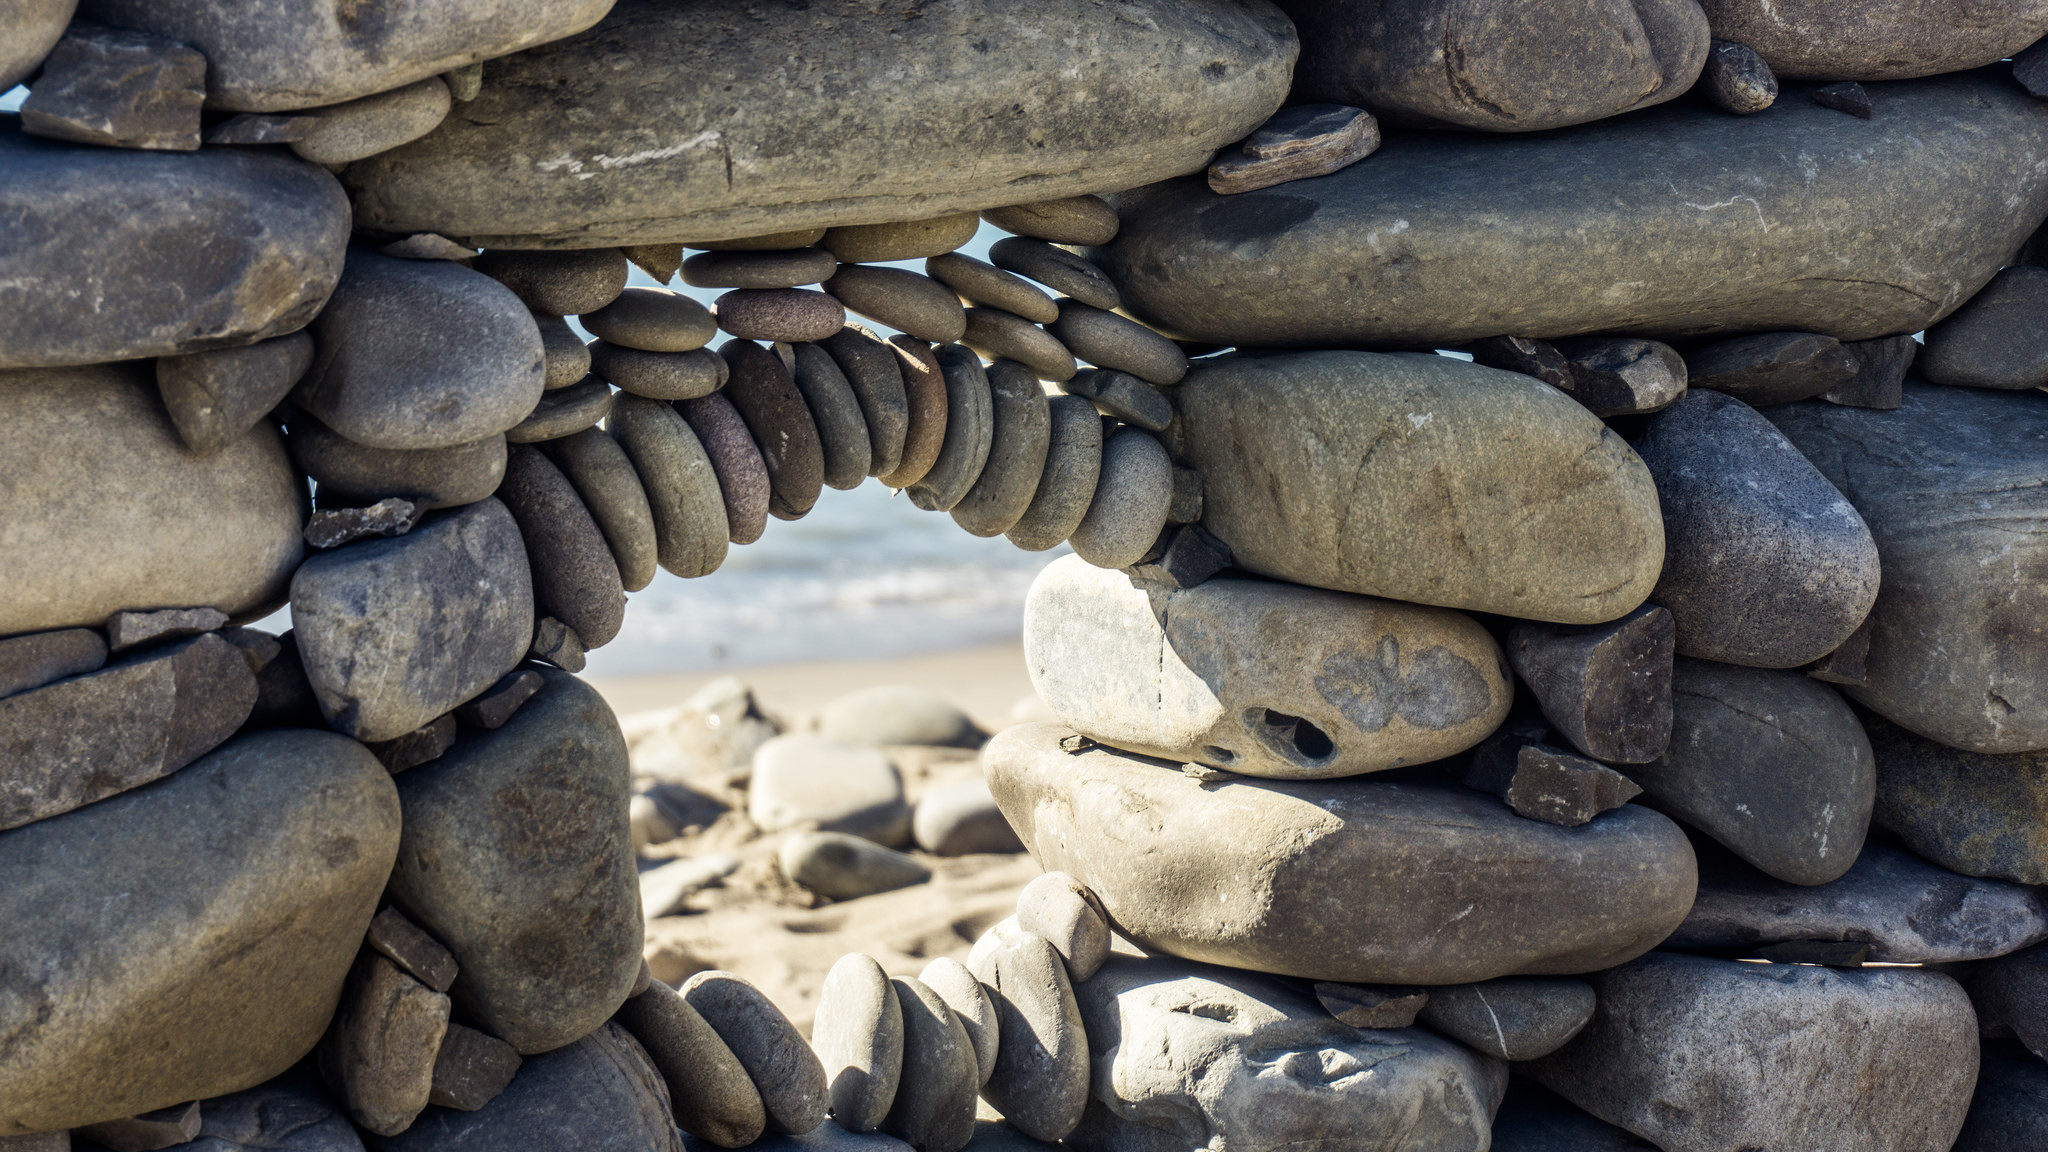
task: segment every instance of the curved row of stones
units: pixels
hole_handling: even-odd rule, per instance
[[[2048,744],[2042,460],[2048,386],[2048,103],[2048,7],[1720,0],[1573,5],[1146,0],[1121,6],[959,0],[940,17],[834,2],[774,21],[738,4],[461,2],[412,13],[174,0],[30,0],[0,14],[0,82],[31,89],[0,130],[0,558],[0,913],[0,1138],[23,1148],[666,1148],[790,1139],[953,1152],[978,1139],[1128,1152],[1330,1143],[1361,1148],[2015,1148],[2048,1139],[2048,845],[2038,759]],[[1025,611],[1026,660],[1057,722],[1005,730],[982,753],[993,802],[1047,873],[968,957],[894,978],[858,955],[832,970],[809,1042],[745,980],[703,972],[673,990],[645,970],[626,738],[576,670],[658,566],[700,576],[765,527],[871,475],[977,534],[1076,550],[1038,578]],[[667,289],[625,288],[628,267],[727,292],[710,311]],[[984,263],[956,253],[983,218],[1012,233]],[[290,634],[246,626],[289,602]]]

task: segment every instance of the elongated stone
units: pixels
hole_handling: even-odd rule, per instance
[[[721,346],[721,355],[732,367],[732,377],[723,394],[739,412],[761,453],[770,481],[769,513],[780,519],[795,520],[807,513],[816,501],[823,485],[824,461],[816,425],[790,373],[776,356],[749,340],[733,340]]]
[[[833,276],[839,264],[832,253],[821,248],[800,247],[784,250],[723,252],[719,251],[701,252],[683,261],[681,271],[685,283],[702,288],[741,288],[764,289],[796,287],[822,283]]]
[[[601,647],[616,636],[623,622],[626,600],[618,569],[599,527],[566,477],[537,449],[521,445],[512,450],[499,497],[518,525],[528,560],[536,612],[559,619],[573,628],[588,648]]]
[[[1125,568],[1144,559],[1165,526],[1172,499],[1173,475],[1171,458],[1155,436],[1127,426],[1110,435],[1103,445],[1101,471],[1088,510],[1069,537],[1076,554],[1089,563],[1106,568]]]
[[[105,665],[108,653],[107,643],[99,633],[89,629],[75,628],[11,637],[0,641],[0,698],[12,696],[64,678],[94,672]]]
[[[906,492],[913,503],[927,511],[949,511],[961,501],[979,478],[991,449],[994,426],[993,405],[989,379],[974,351],[957,344],[946,344],[935,349],[946,388],[946,427],[940,452],[931,469]]]
[[[904,1056],[905,1034],[903,1013],[889,978],[874,959],[861,953],[850,953],[836,962],[827,974],[819,995],[812,1040],[823,1064],[829,1089],[831,1115],[842,1127],[855,1132],[873,1131],[883,1123],[895,1098]]]
[[[978,945],[967,965],[987,991],[996,1009],[998,1024],[997,1058],[991,1075],[980,1091],[1021,1132],[1040,1140],[1064,1139],[1079,1122],[1087,1101],[1089,1081],[1088,1040],[1064,961],[1050,942],[1019,929],[1006,933],[1000,928],[990,930],[995,941]]]
[[[405,974],[383,957],[371,954],[360,957],[344,990],[336,1020],[320,1051],[323,1072],[359,1126],[388,1137],[404,1131],[429,1103],[436,1058],[448,1025],[450,999]]]
[[[602,429],[589,429],[550,443],[551,457],[574,486],[604,534],[619,570],[623,587],[627,592],[640,591],[652,581],[657,565],[657,539],[649,498],[631,461],[616,439]]]
[[[1051,419],[1047,398],[1035,375],[1018,363],[998,359],[985,372],[992,404],[990,446],[985,462],[974,484],[950,511],[955,522],[975,536],[992,537],[1008,531],[1022,519],[1038,488],[1050,447]]]
[[[843,263],[822,287],[850,310],[921,339],[942,343],[959,340],[965,331],[966,317],[954,292],[938,282],[909,270]]]
[[[389,1152],[494,1152],[515,1147],[538,1152],[683,1152],[684,1145],[673,1118],[668,1090],[645,1050],[626,1030],[614,1023],[601,1023],[580,1039],[526,1059],[503,1092],[475,1112],[431,1109],[405,1132],[384,1142]]]
[[[1982,9],[1954,4],[1925,5],[1902,0],[1878,0],[1843,10],[1820,0],[1703,0],[1702,5],[1717,37],[1738,41],[1758,52],[1781,78],[1832,80],[1888,80],[1968,70],[2009,57],[2048,33],[2048,4],[2027,0]]]
[[[990,245],[990,260],[995,267],[1033,280],[1061,294],[1098,308],[1117,309],[1122,305],[1117,285],[1100,269],[1082,257],[1034,238],[1010,237]]]
[[[873,446],[858,396],[832,356],[816,343],[802,343],[792,346],[793,379],[817,427],[824,461],[824,485],[846,491],[858,486],[868,474],[873,460]]]
[[[680,989],[683,999],[705,1019],[731,1049],[761,1095],[770,1130],[799,1136],[815,1129],[825,1121],[829,1098],[823,1066],[804,1038],[774,1004],[751,983],[729,972],[709,971],[696,973]]]
[[[1046,551],[1066,540],[1077,529],[1090,507],[1098,483],[1102,459],[1103,424],[1092,403],[1082,397],[1064,396],[1049,398],[1050,432],[1045,462],[1026,512],[1004,533],[1013,545],[1028,551]]]
[[[562,438],[595,426],[608,415],[613,401],[613,392],[605,382],[592,377],[576,385],[544,392],[533,413],[503,434],[509,444],[533,444]]]
[[[1481,983],[1432,989],[1418,1021],[1493,1057],[1515,1061],[1531,1060],[1552,1053],[1589,1024],[1595,1009],[1595,991],[1582,980],[1555,977],[1510,977]]]
[[[715,393],[680,402],[675,405],[701,444],[715,474],[732,543],[749,544],[759,539],[765,529],[771,497],[771,481],[761,454],[740,413],[722,393]]]
[[[1929,382],[1957,386],[2019,390],[2048,385],[2048,344],[2040,336],[2043,320],[2048,317],[2048,268],[2021,265],[2007,268],[1953,314],[1927,331],[1925,354],[1919,358],[1920,375]]]
[[[299,157],[327,166],[339,166],[371,156],[425,135],[446,117],[453,103],[448,84],[440,76],[432,76],[401,87],[314,110],[307,118],[314,121],[304,135],[289,144]]]
[[[729,528],[717,478],[702,446],[681,415],[668,403],[624,394],[617,398],[607,427],[622,446],[637,472],[650,508],[660,566],[685,578],[705,575],[721,566],[727,551]]]
[[[665,984],[650,984],[646,990],[626,1000],[616,1019],[640,1041],[668,1086],[676,1125],[692,1135],[724,1148],[738,1148],[754,1143],[763,1133],[767,1118],[759,1093],[729,1046],[682,996]]]
[[[910,419],[903,372],[898,366],[901,353],[866,329],[850,324],[835,335],[816,344],[827,352],[843,373],[858,402],[865,421],[872,456],[867,475],[880,477],[894,472],[900,464]]]
[[[592,373],[626,391],[658,400],[686,400],[709,394],[723,387],[730,377],[729,365],[717,353],[705,348],[684,352],[644,351],[597,340],[589,345]]]
[[[973,212],[958,212],[933,216],[928,209],[915,212],[915,217],[871,224],[840,224],[827,229],[819,243],[842,262],[853,263],[911,260],[949,253],[968,242],[976,233],[980,222]]]
[[[985,1084],[991,1076],[998,1061],[1000,1048],[1000,1015],[989,992],[966,966],[952,957],[940,957],[927,964],[917,978],[939,996],[959,1019],[973,1047],[978,1067],[977,1085]]]
[[[900,1007],[903,1036],[903,1075],[881,1129],[909,1143],[918,1152],[962,1152],[975,1133],[976,1093],[979,1077],[974,1049],[964,1028],[941,997],[917,979],[901,978],[888,982]]]
[[[581,315],[580,320],[593,335],[616,346],[653,352],[680,353],[702,348],[716,336],[716,320],[702,304],[690,297],[667,289],[629,286],[615,299],[595,311]]]
[[[877,476],[884,485],[900,490],[907,489],[921,480],[933,467],[942,449],[947,421],[948,395],[939,363],[929,346],[911,337],[899,335],[888,340],[898,357],[897,362],[905,392],[908,415],[903,447],[897,468]]]
[[[1042,378],[1060,381],[1068,380],[1077,372],[1074,356],[1055,336],[1019,316],[991,307],[977,307],[967,310],[965,332],[960,338],[966,345],[992,358],[1008,358],[1025,365]]]
[[[500,433],[467,443],[432,449],[381,449],[358,444],[325,427],[315,418],[302,414],[293,416],[288,441],[292,459],[317,484],[324,506],[366,506],[394,496],[403,498],[422,512],[472,504],[491,495],[503,479],[507,455],[507,438]]]
[[[1736,398],[1753,407],[1764,407],[1807,399],[1824,393],[1854,377],[1860,366],[1854,351],[1830,336],[1809,332],[1772,332],[1738,337],[1697,349],[1685,358],[1690,387],[1718,391]]]
[[[964,299],[1019,315],[1035,323],[1050,323],[1058,318],[1058,310],[1051,297],[1022,278],[975,259],[954,252],[928,259],[925,264],[925,273],[945,284]]]

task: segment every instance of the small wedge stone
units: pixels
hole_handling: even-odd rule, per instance
[[[1363,109],[1341,105],[1322,104],[1292,106],[1279,111],[1237,149],[1229,149],[1207,169],[1209,188],[1220,194],[1233,194],[1261,189],[1293,180],[1326,175],[1339,171],[1376,151],[1382,141],[1377,120]]]
[[[303,331],[242,347],[159,358],[156,363],[156,382],[172,421],[185,445],[200,456],[218,453],[279,405],[311,365],[315,348],[311,336]]]
[[[359,508],[321,509],[313,512],[302,535],[310,548],[329,549],[371,536],[392,536],[403,535],[417,525],[426,509],[405,499],[390,497],[369,506]]]
[[[207,61],[199,51],[175,40],[145,32],[109,28],[81,21],[72,25],[45,58],[35,86],[20,107],[20,129],[28,134],[79,143],[124,148],[191,151],[200,147],[201,108],[206,92]],[[23,13],[18,9],[9,15],[18,19]]]
[[[1319,1002],[1340,1022],[1361,1029],[1393,1029],[1410,1027],[1415,1023],[1417,1015],[1430,999],[1430,990],[1418,987],[1347,984],[1335,982],[1316,982],[1313,990]]]
[[[481,694],[456,709],[453,713],[461,723],[487,730],[495,730],[508,722],[521,706],[541,689],[544,682],[540,674],[532,669],[519,669],[509,673]]]
[[[387,906],[371,922],[364,942],[433,991],[447,992],[459,971],[452,954],[395,907]]]
[[[1676,631],[1670,611],[1646,604],[1617,621],[1602,625],[1576,626],[1523,622],[1512,627],[1506,647],[1510,664],[1535,695],[1545,717],[1574,748],[1597,760],[1620,763],[1646,763],[1661,754],[1669,743],[1672,724],[1671,677]]]
[[[1910,334],[1848,343],[1843,346],[1854,352],[1859,367],[1855,375],[1821,394],[1821,398],[1833,404],[1890,411],[1903,405],[1904,379],[1916,360],[1921,345]]]
[[[673,279],[683,262],[682,245],[670,243],[621,246],[620,252],[626,256],[631,265],[640,269],[659,284],[665,285]]]
[[[537,619],[533,639],[528,652],[529,657],[552,665],[566,672],[575,673],[583,671],[587,661],[587,647],[574,628],[554,617],[541,616]]]
[[[391,774],[395,775],[437,759],[452,747],[458,735],[458,724],[451,713],[437,717],[419,728],[389,740],[373,742],[366,745]]]
[[[1868,93],[1861,84],[1854,81],[1845,81],[1820,87],[1811,94],[1814,103],[1867,120],[1872,119],[1875,113],[1875,106]]]
[[[1755,408],[1783,404],[1818,396],[1854,377],[1861,367],[1854,353],[1832,337],[1816,333],[1774,332],[1738,337],[1697,349],[1686,357],[1690,386],[1728,393]]]
[[[1176,588],[1190,588],[1198,586],[1232,566],[1230,549],[1198,524],[1189,523],[1170,529],[1172,537],[1156,560],[1141,563],[1130,569],[1132,575]]]
[[[358,1125],[384,1137],[406,1130],[429,1103],[435,1065],[449,1021],[451,999],[403,973],[385,957],[372,954],[359,959],[343,991],[339,1009],[318,1057],[322,1072]]]
[[[524,1061],[510,1044],[480,1031],[452,1022],[448,1026],[433,1065],[429,1102],[433,1105],[471,1112],[480,1110],[508,1087]]]
[[[1641,789],[1626,777],[1603,764],[1551,748],[1509,740],[1491,747],[1483,744],[1464,780],[1466,785],[1502,797],[1519,816],[1567,827],[1581,826],[1601,813],[1619,807],[1641,793]]]

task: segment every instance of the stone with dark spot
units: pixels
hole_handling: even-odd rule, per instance
[[[1506,647],[1508,660],[1536,698],[1546,720],[1581,753],[1609,763],[1643,763],[1661,754],[1669,743],[1672,723],[1671,682],[1675,635],[1670,611],[1647,604],[1619,620],[1600,625],[1576,626],[1518,622],[1509,632]]]
[[[682,1152],[683,1144],[672,1117],[669,1092],[645,1050],[623,1027],[599,1020],[584,1036],[537,1055],[529,1054],[505,1090],[477,1111],[431,1107],[405,1132],[382,1142],[387,1152],[496,1152],[516,1148],[529,1152]]]
[[[859,405],[865,424],[872,457],[866,475],[881,476],[894,472],[901,461],[910,418],[903,371],[898,366],[902,353],[863,327],[849,324],[832,337],[817,343],[841,370]]]
[[[532,446],[518,445],[510,450],[505,480],[497,494],[518,525],[530,568],[535,612],[560,619],[574,629],[587,648],[601,647],[616,636],[623,622],[626,600],[618,569],[602,533],[571,483],[549,459]]]
[[[1827,80],[1893,80],[1973,69],[2010,57],[2048,33],[2048,5],[2039,0],[2013,0],[1988,6],[1966,2],[1925,3],[1920,0],[1871,0],[1846,7],[1823,0],[1701,0],[1716,37],[1738,41],[1759,53],[1780,78]]]
[[[491,495],[503,479],[507,456],[507,438],[500,433],[467,443],[432,449],[382,449],[359,444],[331,430],[312,417],[300,413],[292,418],[287,441],[293,461],[316,482],[323,506],[366,506],[394,496],[404,498],[423,512],[472,504]]]
[[[155,370],[160,395],[183,442],[194,452],[206,456],[220,451],[278,406],[310,366],[314,355],[313,339],[301,331],[244,347],[158,358]]]
[[[816,425],[791,375],[776,356],[749,340],[732,340],[721,346],[720,354],[731,367],[732,376],[723,393],[740,414],[760,451],[770,483],[769,512],[780,520],[800,519],[814,505],[823,486],[824,461]]]

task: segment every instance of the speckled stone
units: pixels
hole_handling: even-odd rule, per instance
[[[947,422],[947,390],[937,358],[927,344],[907,336],[896,336],[887,341],[895,352],[907,403],[907,421],[902,450],[897,467],[878,476],[884,485],[901,491],[921,481],[936,463],[943,444]]]
[[[904,1054],[904,1018],[888,976],[874,959],[862,953],[850,953],[836,961],[825,977],[818,999],[812,1041],[824,1066],[833,1120],[851,1132],[869,1132],[881,1126],[896,1095]]]
[[[717,334],[717,323],[708,309],[691,297],[666,289],[635,286],[626,288],[615,300],[578,318],[595,337],[618,347],[663,353],[691,352],[709,343]]]
[[[1115,210],[1099,196],[1084,195],[983,210],[980,217],[996,227],[1017,235],[1032,237],[1056,244],[1087,245],[1104,245],[1114,238],[1119,224]]]
[[[1091,506],[1098,483],[1103,457],[1103,424],[1092,403],[1082,397],[1062,396],[1048,399],[1049,439],[1045,464],[1024,515],[1004,533],[1013,545],[1028,551],[1044,551],[1063,543],[1079,526]]]
[[[715,304],[719,328],[740,339],[782,342],[818,341],[828,337],[845,325],[845,309],[838,301],[823,293],[802,289],[736,289],[720,296]]]
[[[696,435],[714,471],[724,504],[731,543],[744,545],[758,540],[764,531],[770,503],[770,479],[762,455],[739,412],[721,392],[681,402],[675,406]]]
[[[588,347],[562,317],[535,313],[533,317],[542,339],[544,363],[544,388],[551,390],[563,388],[579,383],[590,374],[591,353]]]
[[[769,289],[798,287],[822,283],[833,275],[839,263],[832,253],[822,248],[802,247],[782,250],[704,251],[683,261],[681,271],[685,283],[701,288]]]
[[[686,579],[707,574],[721,566],[728,547],[729,529],[717,477],[703,447],[681,415],[668,403],[624,394],[616,399],[607,427],[628,455],[639,477],[652,515],[660,567]]]
[[[158,358],[155,374],[160,395],[182,441],[194,452],[206,456],[220,451],[276,408],[310,366],[314,352],[313,339],[303,331],[242,347]]]
[[[1078,357],[1100,367],[1126,371],[1155,385],[1178,384],[1188,372],[1188,357],[1171,341],[1134,321],[1070,298],[1059,303],[1060,318],[1047,330]]]
[[[990,260],[994,266],[1045,285],[1057,292],[1097,308],[1115,309],[1121,306],[1121,299],[1115,283],[1101,270],[1084,258],[1036,239],[1013,237],[996,242],[990,249]]]
[[[749,340],[733,340],[721,346],[721,353],[733,372],[723,394],[744,419],[766,466],[770,484],[769,512],[779,519],[798,520],[813,507],[823,486],[824,462],[817,427],[789,371],[777,356]]]
[[[628,348],[597,339],[589,345],[593,374],[628,392],[658,400],[681,401],[709,394],[723,387],[729,380],[729,365],[720,355],[707,348],[683,352],[654,352]]]

